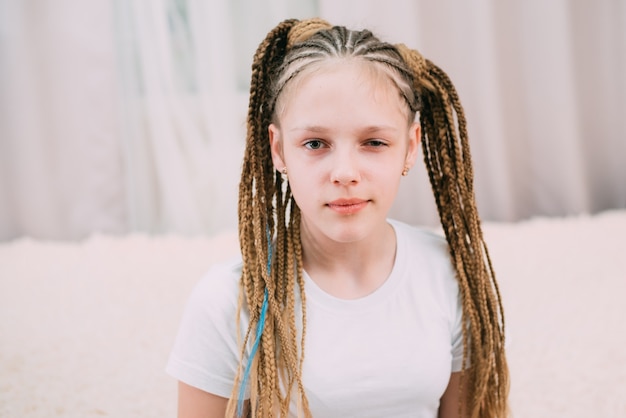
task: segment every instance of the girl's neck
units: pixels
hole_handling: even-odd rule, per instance
[[[396,251],[396,237],[394,228],[386,222],[367,237],[356,242],[341,243],[327,239],[317,239],[307,231],[303,224],[302,231],[303,258],[304,268],[311,279],[323,290],[333,296],[343,299],[355,299],[366,296],[374,291],[384,283],[393,269]]]

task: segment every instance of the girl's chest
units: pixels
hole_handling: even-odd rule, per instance
[[[409,412],[414,416],[429,416],[414,413],[419,409],[431,411],[436,415],[439,400],[448,383],[451,367],[451,337],[449,321],[436,311],[414,306],[405,307],[391,303],[371,311],[342,315],[311,306],[307,313],[307,334],[305,344],[303,371],[303,381],[314,417],[335,416],[402,416]]]

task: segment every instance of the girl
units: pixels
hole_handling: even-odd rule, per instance
[[[179,417],[251,416],[256,417],[505,417],[507,409],[508,375],[504,349],[504,322],[500,297],[481,231],[473,194],[472,173],[464,115],[454,88],[444,72],[414,50],[381,42],[369,30],[355,31],[314,20],[285,20],[269,33],[256,52],[252,69],[247,139],[239,196],[240,259],[213,267],[191,294],[167,371],[179,380]],[[386,218],[402,178],[416,162],[420,140],[446,239]]]

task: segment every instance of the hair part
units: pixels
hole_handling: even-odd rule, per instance
[[[318,70],[333,60],[363,60],[370,63],[396,86],[412,116],[419,110],[425,163],[460,288],[465,325],[463,329],[464,349],[462,385],[467,396],[459,405],[468,417],[506,417],[509,380],[504,348],[504,319],[501,298],[480,225],[473,189],[473,173],[464,113],[453,85],[444,72],[417,52],[402,45],[395,46],[381,41],[369,31],[353,31],[315,19],[304,21],[292,19],[278,24],[259,46],[253,60],[247,126],[246,145],[239,192],[239,238],[243,262],[241,285],[240,311],[247,310],[251,319],[241,346],[241,363],[246,356],[246,349],[259,324],[264,297],[267,291],[267,315],[257,354],[252,360],[251,389],[251,413],[253,417],[287,416],[291,395],[295,394],[300,416],[311,417],[301,377],[306,331],[306,301],[302,271],[302,250],[300,238],[300,211],[292,198],[289,186],[273,167],[267,129],[283,110],[283,102],[299,79]],[[243,370],[240,365],[227,414],[233,417]],[[301,299],[301,312],[296,312],[296,296]],[[297,329],[296,318],[301,318],[301,333]],[[269,253],[273,254],[270,270],[267,262]]]

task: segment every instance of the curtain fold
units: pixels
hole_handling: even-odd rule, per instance
[[[203,205],[202,195],[212,196],[214,191],[209,184],[198,182],[199,178],[208,178],[209,146],[206,126],[211,120],[199,117],[200,103],[194,96],[195,90],[192,62],[193,54],[188,23],[188,9],[178,9],[164,2],[117,2],[118,30],[127,44],[124,55],[120,56],[120,69],[124,79],[122,109],[126,116],[121,136],[125,149],[126,192],[129,205],[129,222],[135,229],[156,232],[174,231],[188,233],[206,228],[211,215],[210,208]]]
[[[0,241],[25,235],[51,239],[79,239],[93,233],[123,233],[137,231],[156,233],[208,234],[236,227],[237,192],[244,141],[248,86],[252,55],[265,34],[283,18],[321,16],[332,23],[369,28],[385,39],[414,47],[446,71],[456,85],[468,119],[479,209],[484,220],[512,221],[537,216],[560,216],[626,207],[626,2],[610,0],[583,2],[530,0],[526,2],[393,0],[382,3],[371,0],[263,0],[168,0],[23,2],[16,0],[0,0]],[[406,222],[435,225],[437,214],[423,164],[418,165],[403,182],[391,215]]]
[[[211,233],[236,226],[237,190],[245,136],[247,89],[251,59],[257,44],[274,22],[287,17],[291,10],[297,9],[298,2],[264,2],[215,0],[211,2],[196,0],[120,1],[116,2],[116,17],[121,70],[124,79],[122,109],[125,114],[123,137],[129,222],[131,229],[153,232],[173,232],[187,234]],[[266,12],[250,15],[250,9],[256,7]]]

